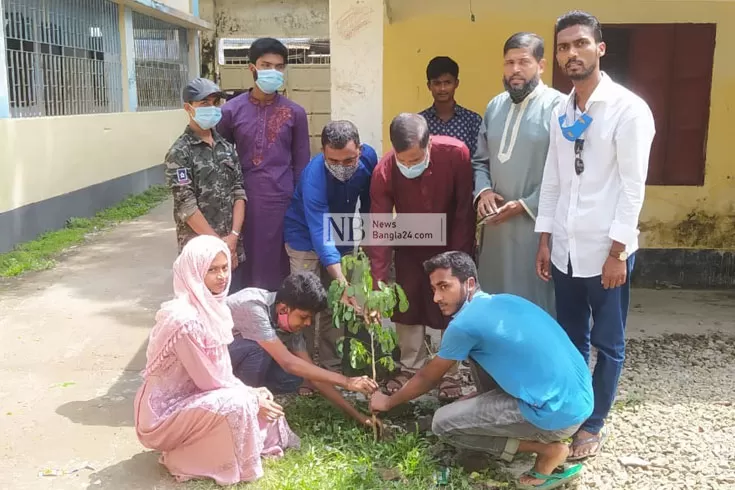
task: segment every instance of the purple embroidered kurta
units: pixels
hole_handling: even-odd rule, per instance
[[[256,287],[272,291],[278,290],[289,271],[289,262],[284,248],[283,227],[285,214],[302,171],[310,160],[310,148],[307,116],[304,108],[280,95],[267,102],[260,102],[246,92],[224,104],[222,120],[217,128],[220,134],[235,145],[240,158],[245,188],[248,198],[243,237],[246,259],[242,267],[244,287]]]

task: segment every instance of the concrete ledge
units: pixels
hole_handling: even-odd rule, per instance
[[[163,165],[153,167],[39,202],[20,207],[0,214],[0,253],[9,251],[17,244],[34,239],[40,234],[63,228],[70,217],[90,217],[105,208],[114,205],[130,195],[142,192],[154,185],[164,183]]]
[[[176,25],[190,29],[212,31],[215,25],[202,19],[196,15],[173,8],[156,0],[112,0],[117,3],[131,8],[145,14]]]
[[[735,250],[691,249],[640,249],[636,255],[636,262],[632,280],[635,286],[644,287],[668,287],[672,286],[689,289],[735,289]]]

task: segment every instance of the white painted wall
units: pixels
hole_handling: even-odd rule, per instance
[[[218,37],[259,37],[263,36],[282,37],[329,37],[329,0],[215,0],[199,0],[200,14],[204,20],[217,23]]]
[[[213,77],[215,72],[216,44],[218,38],[248,38],[269,36],[278,38],[293,37],[329,37],[329,0],[199,0],[199,8],[201,19],[215,24],[215,30],[208,32],[202,32],[201,42],[202,50],[202,61],[206,67],[207,76]]]
[[[383,0],[330,0],[331,62],[331,97],[332,119],[348,119],[355,123],[359,129],[362,141],[374,147],[380,156],[382,152],[383,88],[383,33],[384,19]]]

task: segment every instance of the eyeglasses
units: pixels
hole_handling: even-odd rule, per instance
[[[584,146],[584,141],[586,140],[580,139],[576,139],[574,147],[575,155],[575,171],[578,176],[584,171],[584,162],[582,158],[582,153]]]

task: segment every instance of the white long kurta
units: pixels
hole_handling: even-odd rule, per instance
[[[507,92],[498,95],[488,104],[479,133],[477,151],[473,159],[475,197],[488,188],[501,195],[506,201],[517,200],[523,205],[525,212],[499,225],[484,225],[482,232],[482,242],[478,264],[480,285],[487,293],[509,293],[521,296],[533,302],[555,316],[553,284],[540,281],[535,272],[535,259],[538,246],[538,236],[534,233],[534,228],[545,161],[549,146],[549,133],[552,111],[564,98],[563,94],[541,83],[522,103],[514,104]]]

